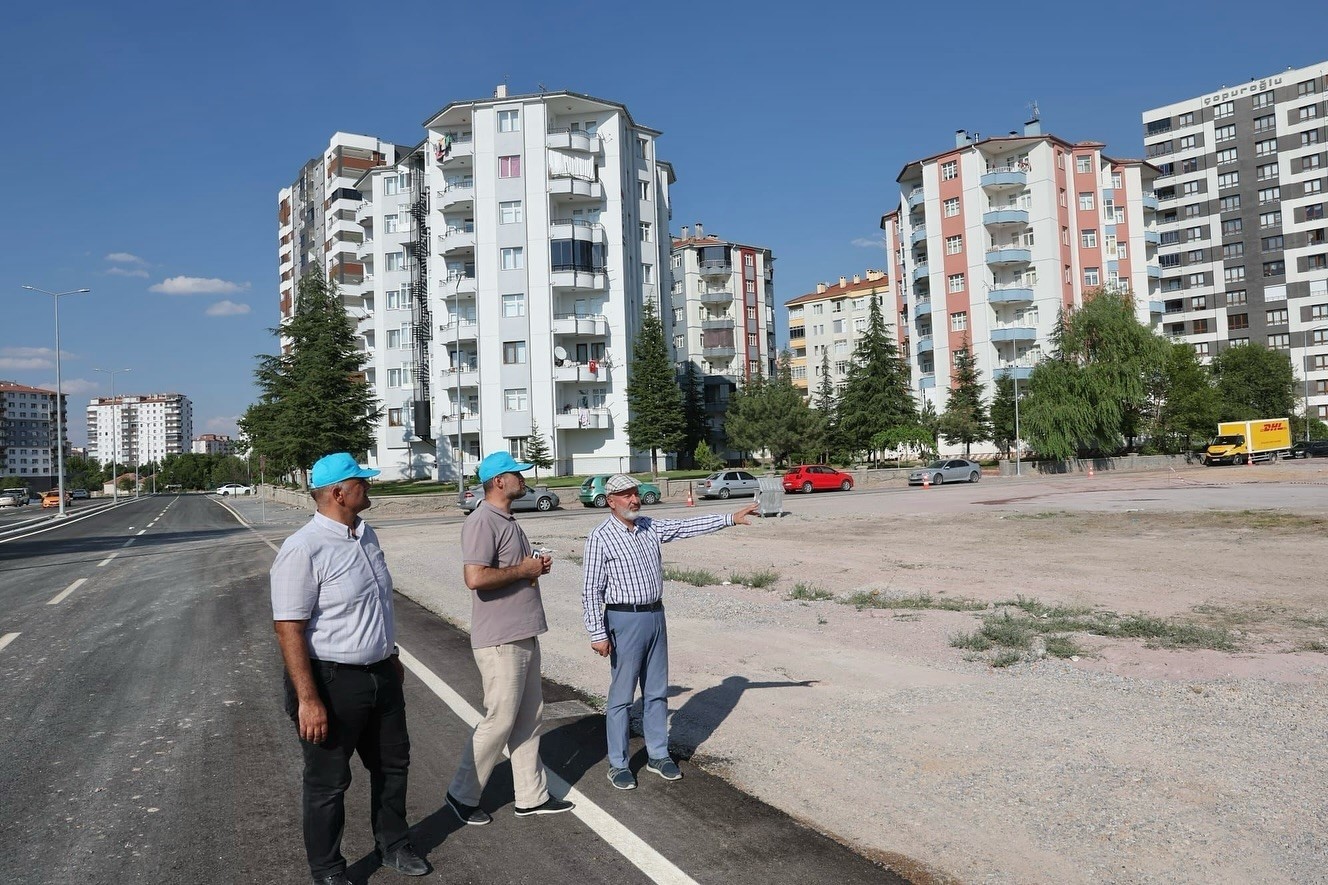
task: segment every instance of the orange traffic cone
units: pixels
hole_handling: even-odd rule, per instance
[[[923,481],[922,485],[924,489],[929,489],[931,484],[930,479],[930,474],[924,474]]]
[[[689,484],[688,496],[687,494],[686,505],[688,507],[695,507],[694,503],[691,486]]]
[[[1090,478],[1094,476],[1094,468],[1090,462],[1087,469],[1087,474]]]

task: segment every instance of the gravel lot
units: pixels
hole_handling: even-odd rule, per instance
[[[770,569],[778,575],[772,587],[666,585],[671,648],[672,734],[677,753],[921,882],[1328,882],[1328,598],[1319,557],[1328,524],[1328,467],[1314,461],[1245,468],[1197,468],[1169,473],[998,479],[926,490],[897,488],[787,497],[784,517],[665,547],[666,565],[709,571],[722,581]],[[977,630],[984,611],[856,607],[841,600],[861,590],[885,596],[978,601],[994,606],[1018,597],[1124,615],[1139,612],[1233,632],[1235,651],[1148,648],[1142,640],[1077,634],[1078,660],[1028,656],[1003,669],[949,643],[955,635]],[[607,664],[592,653],[580,621],[581,554],[586,533],[605,516],[573,505],[567,512],[520,517],[532,541],[554,549],[555,568],[542,586],[551,629],[542,641],[545,675],[599,697],[607,688]],[[389,506],[367,514],[379,528],[399,590],[463,627],[471,610],[458,559],[459,520],[444,516],[394,514]],[[823,602],[787,598],[798,584],[836,596]],[[656,516],[685,516],[717,508],[655,507]]]

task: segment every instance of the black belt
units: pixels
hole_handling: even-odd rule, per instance
[[[360,664],[346,663],[331,661],[326,661],[311,658],[311,663],[318,666],[322,666],[332,670],[341,669],[347,669],[363,671],[373,671],[387,664],[390,660],[390,658],[371,664]]]
[[[605,611],[622,612],[647,612],[660,611],[663,607],[662,600],[658,600],[654,602],[645,604],[606,604]]]

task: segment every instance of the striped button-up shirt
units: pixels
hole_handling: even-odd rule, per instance
[[[679,520],[639,517],[633,526],[627,526],[614,515],[589,533],[583,559],[585,574],[583,593],[584,624],[593,642],[607,638],[604,622],[604,605],[609,604],[650,604],[661,600],[663,588],[661,544],[715,532],[734,524],[731,514],[714,514]]]

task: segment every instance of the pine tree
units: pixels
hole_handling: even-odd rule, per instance
[[[682,381],[684,424],[684,437],[680,450],[680,461],[687,460],[694,466],[702,466],[694,460],[698,444],[709,439],[709,424],[704,397],[704,383],[694,363],[688,360]]]
[[[995,391],[989,413],[993,440],[999,451],[1009,457],[1015,438],[1014,378],[1009,373],[995,377]]]
[[[250,406],[238,423],[257,454],[266,455],[278,470],[300,470],[307,485],[307,469],[322,455],[345,450],[361,458],[374,443],[374,427],[379,410],[363,372],[363,356],[355,346],[353,327],[334,284],[330,285],[316,269],[299,280],[294,316],[272,333],[290,342],[287,350],[279,355],[261,355],[255,374],[260,393],[258,402]]]
[[[952,442],[963,442],[966,456],[971,452],[971,443],[990,438],[990,429],[986,406],[983,401],[983,389],[969,337],[966,333],[962,348],[955,356],[954,383],[950,391],[945,411],[940,417],[939,424],[940,433]]]
[[[817,460],[827,464],[831,459],[831,453],[840,447],[838,437],[838,407],[836,389],[830,374],[830,363],[828,351],[823,351],[820,374],[821,380],[817,388],[813,401],[815,408],[821,419],[821,454]]]
[[[870,298],[867,328],[857,342],[838,404],[838,433],[844,444],[853,451],[864,451],[870,448],[876,435],[893,427],[915,423],[916,409],[911,390],[908,367],[901,358],[896,344],[882,315],[879,298]]]
[[[554,463],[548,442],[540,431],[536,422],[532,421],[531,432],[525,439],[525,459],[535,466],[535,479],[538,480],[538,469],[543,468],[547,469],[552,467]]]
[[[736,390],[730,398],[724,422],[725,433],[729,446],[744,454],[757,454],[764,449],[761,427],[761,397],[765,384],[765,380],[759,370],[751,376],[740,381]]]
[[[670,360],[661,322],[652,300],[646,299],[644,306],[642,322],[635,340],[627,390],[628,403],[631,417],[626,429],[630,446],[636,449],[648,449],[651,454],[652,471],[658,474],[658,454],[660,450],[675,451],[684,437],[683,397]]]

